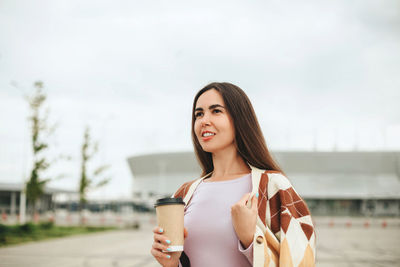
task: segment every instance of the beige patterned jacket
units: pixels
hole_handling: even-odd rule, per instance
[[[304,267],[315,266],[316,246],[316,238],[313,223],[310,212],[305,202],[297,193],[286,176],[279,172],[275,171],[264,171],[250,165],[252,172],[252,193],[249,199],[258,191],[259,195],[258,204],[258,216],[256,229],[253,241],[253,267],[283,267],[300,266]],[[191,181],[184,184],[177,190],[173,197],[182,197],[187,206],[193,193],[199,183],[209,175],[209,174],[196,180]],[[183,253],[181,259],[182,263],[183,258],[187,256]],[[251,200],[247,203],[251,206]]]

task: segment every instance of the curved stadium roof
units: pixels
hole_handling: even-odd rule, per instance
[[[305,198],[344,199],[369,199],[373,198],[388,199],[400,199],[400,152],[394,151],[381,151],[321,152],[276,151],[273,155],[284,171],[300,195]],[[136,182],[134,190],[145,191],[154,190],[160,193],[171,194],[184,182],[198,178],[201,172],[193,152],[175,152],[173,153],[164,153],[141,155],[128,158],[130,168]],[[166,182],[161,177],[168,177]],[[163,192],[163,188],[167,189]]]

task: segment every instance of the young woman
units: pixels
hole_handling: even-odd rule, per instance
[[[173,196],[185,198],[184,231],[185,240],[183,252],[161,252],[168,249],[168,237],[164,235],[159,227],[154,228],[154,242],[150,252],[163,267],[189,266],[196,267],[217,266],[221,267],[270,266],[315,266],[315,232],[308,208],[293,188],[288,180],[268,151],[261,129],[250,101],[245,93],[238,87],[229,83],[211,83],[199,91],[194,98],[192,117],[192,139],[197,158],[203,171],[202,178],[184,183]]]

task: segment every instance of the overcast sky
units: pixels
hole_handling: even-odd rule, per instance
[[[191,105],[195,93],[207,83],[215,81],[228,81],[240,86],[251,99],[269,146],[273,150],[400,150],[400,1],[316,1],[130,1],[71,1],[38,1],[0,0],[0,182],[17,182],[27,178],[30,167],[31,151],[27,118],[29,111],[23,96],[30,93],[36,80],[43,80],[48,97],[47,105],[50,109],[50,122],[60,123],[51,141],[50,157],[60,153],[73,156],[72,161],[54,166],[47,174],[51,176],[61,172],[67,175],[65,179],[51,183],[51,186],[77,189],[79,173],[79,151],[85,124],[91,126],[94,139],[100,142],[100,151],[93,165],[106,163],[112,165],[109,173],[114,178],[108,186],[90,194],[95,198],[129,197],[131,193],[131,176],[126,160],[130,156],[163,151],[192,151],[190,136]]]

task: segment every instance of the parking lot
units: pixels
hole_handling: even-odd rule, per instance
[[[120,230],[102,233],[97,233],[42,241],[23,244],[0,249],[0,265],[6,267],[23,267],[27,266],[50,267],[63,267],[88,267],[92,266],[99,267],[152,267],[159,266],[149,253],[152,242],[152,229],[154,225],[148,223],[142,225],[139,230]],[[317,248],[317,266],[325,267],[336,266],[400,266],[400,227],[399,220],[374,220],[365,225],[365,220],[342,220],[320,219],[316,218]]]

